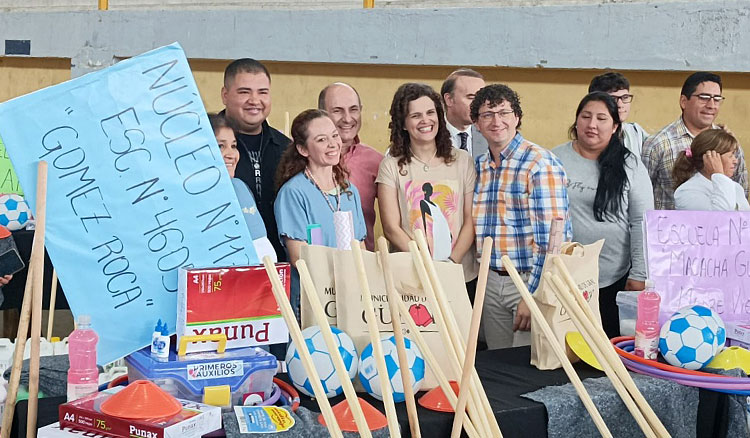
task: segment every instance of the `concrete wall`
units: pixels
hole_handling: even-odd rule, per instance
[[[0,101],[111,64],[118,58],[129,57],[173,41],[179,41],[193,62],[197,82],[209,111],[220,109],[221,72],[229,59],[251,55],[268,63],[274,76],[274,110],[270,121],[282,128],[286,111],[293,115],[314,104],[319,88],[336,79],[351,81],[364,97],[366,122],[362,137],[380,149],[387,147],[387,111],[393,91],[404,81],[424,81],[436,87],[456,65],[476,66],[491,81],[507,82],[521,93],[527,115],[523,128],[530,138],[548,147],[563,142],[574,109],[591,76],[608,67],[628,71],[636,97],[632,117],[652,132],[676,117],[678,89],[687,72],[700,69],[728,72],[747,72],[750,61],[750,1],[735,1],[584,4],[591,1],[583,0],[574,5],[480,9],[364,9],[313,11],[250,10],[156,11],[12,12],[0,14],[0,40],[30,40],[30,58],[0,57],[0,89]],[[725,74],[727,100],[720,118],[734,129],[745,144],[750,144],[750,127],[744,128],[750,100],[750,77],[746,74]],[[111,4],[145,5],[156,0],[113,0]],[[27,0],[28,4],[61,4],[51,0]],[[376,2],[381,7],[405,1]],[[64,72],[69,62],[71,73]]]
[[[339,80],[351,83],[360,93],[364,106],[361,139],[382,151],[388,146],[388,112],[395,89],[404,82],[425,82],[437,89],[454,67],[424,66],[337,65],[331,64],[267,62],[271,74],[273,107],[268,121],[281,130],[285,122],[285,111],[292,118],[302,110],[316,106],[318,93],[327,84]],[[602,70],[577,70],[527,69],[491,67],[476,67],[489,82],[507,83],[520,94],[524,114],[522,131],[527,138],[545,147],[553,147],[567,140],[567,130],[574,120],[575,110],[580,100],[586,93],[590,79]],[[634,100],[629,120],[638,122],[652,134],[679,116],[679,92],[687,72],[623,71],[631,81]],[[746,122],[750,109],[750,74],[726,73],[721,75],[725,85],[723,94],[728,98],[722,105],[719,121],[730,126],[745,147],[746,154],[750,155],[750,127]],[[217,111],[223,108],[219,93],[226,61],[192,60],[191,66],[207,111]]]
[[[366,122],[362,137],[380,149],[387,147],[387,110],[394,90],[404,81],[423,81],[438,87],[443,78],[458,65],[475,66],[491,80],[506,82],[521,92],[527,116],[523,126],[528,137],[548,147],[563,142],[574,109],[591,76],[608,67],[628,71],[636,96],[632,117],[653,132],[676,117],[678,89],[687,72],[700,69],[728,72],[747,72],[750,61],[750,16],[749,1],[682,2],[616,3],[482,9],[398,9],[305,11],[251,10],[58,12],[33,13],[13,12],[0,14],[0,40],[30,40],[30,58],[0,57],[0,101],[112,64],[117,58],[128,57],[177,40],[193,61],[197,81],[208,110],[220,109],[221,72],[229,59],[251,55],[268,63],[274,75],[274,110],[270,121],[282,128],[286,111],[292,116],[314,104],[319,88],[337,79],[351,81],[364,97]],[[744,73],[725,74],[727,100],[720,119],[732,127],[746,146],[750,144],[750,126],[744,129],[750,94],[750,77]],[[28,4],[60,4],[51,0],[28,0]],[[131,2],[134,6],[138,0],[114,0],[111,4]],[[458,28],[472,31],[453,32]]]
[[[363,7],[363,0],[193,0],[109,0],[109,10],[129,10],[162,9],[166,10],[205,9],[354,9]],[[649,0],[375,0],[375,8],[432,8],[530,6],[566,5],[577,4],[634,3],[644,3]],[[19,11],[35,11],[48,12],[52,10],[79,11],[86,10],[97,10],[98,0],[0,0],[0,10]],[[660,0],[664,2],[688,1],[686,0]]]
[[[254,10],[55,12],[40,13],[12,12],[0,14],[0,40],[31,40],[30,55],[36,57],[66,57],[72,59],[74,76],[111,64],[116,57],[128,57],[174,41],[180,42],[190,58],[211,59],[230,59],[246,56],[273,61],[413,65],[458,65],[559,68],[565,69],[604,68],[650,70],[692,70],[747,71],[750,64],[750,11],[747,1],[616,3],[533,7],[422,9],[364,9],[311,11]]]

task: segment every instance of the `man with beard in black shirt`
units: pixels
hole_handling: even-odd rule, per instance
[[[270,74],[263,64],[253,59],[243,58],[231,62],[225,70],[224,79],[221,95],[226,109],[222,112],[236,131],[237,143],[240,157],[234,176],[245,182],[251,190],[266,228],[267,236],[274,248],[279,261],[287,261],[286,253],[279,240],[273,205],[276,197],[275,180],[276,169],[282,154],[291,141],[279,131],[271,127],[266,120],[271,110]]]

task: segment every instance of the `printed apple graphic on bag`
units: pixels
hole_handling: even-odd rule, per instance
[[[412,318],[417,326],[422,327],[426,327],[435,322],[434,321],[433,317],[429,312],[426,306],[422,304],[412,304],[409,308],[409,313]]]

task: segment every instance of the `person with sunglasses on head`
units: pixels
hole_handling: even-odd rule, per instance
[[[600,91],[608,94],[616,101],[619,117],[621,124],[622,139],[625,147],[640,159],[642,151],[643,144],[649,135],[638,123],[632,122],[626,122],[630,111],[634,95],[630,93],[630,84],[627,78],[622,74],[618,72],[608,72],[594,77],[589,85],[588,92]]]
[[[679,154],[689,148],[695,137],[707,129],[726,128],[714,123],[719,113],[721,104],[725,98],[722,94],[722,83],[719,75],[708,72],[697,72],[690,75],[684,82],[679,101],[682,113],[678,119],[647,139],[644,145],[641,158],[648,171],[653,185],[655,208],[666,210],[675,209],[673,170]],[[748,194],[748,176],[742,148],[737,147],[737,165],[731,179],[742,185],[746,198]]]

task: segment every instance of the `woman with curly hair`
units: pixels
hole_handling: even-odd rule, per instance
[[[750,206],[745,196],[743,187],[731,179],[734,174],[738,161],[737,154],[738,142],[733,135],[721,129],[708,129],[696,136],[689,148],[679,153],[673,169],[673,178],[675,185],[675,208],[679,210],[714,210],[719,211],[750,210]]]
[[[336,232],[334,226],[334,216],[342,212],[351,212],[354,238],[362,242],[367,235],[358,190],[347,181],[348,173],[340,163],[340,155],[342,144],[337,129],[325,111],[311,108],[299,114],[293,121],[291,128],[292,141],[282,156],[277,171],[277,181],[278,193],[274,206],[280,240],[286,249],[290,264],[295,265],[300,255],[300,250],[307,238],[307,226],[311,224],[319,224],[322,230],[323,246],[336,247]]]
[[[466,282],[476,278],[477,267],[473,248],[474,232],[471,216],[472,197],[476,175],[470,154],[466,151],[454,148],[451,142],[439,96],[432,88],[425,84],[407,83],[398,88],[394,96],[390,111],[390,146],[388,155],[381,163],[377,179],[379,210],[385,236],[396,251],[408,251],[408,244],[417,228],[424,231],[434,259],[451,261],[463,264]]]

